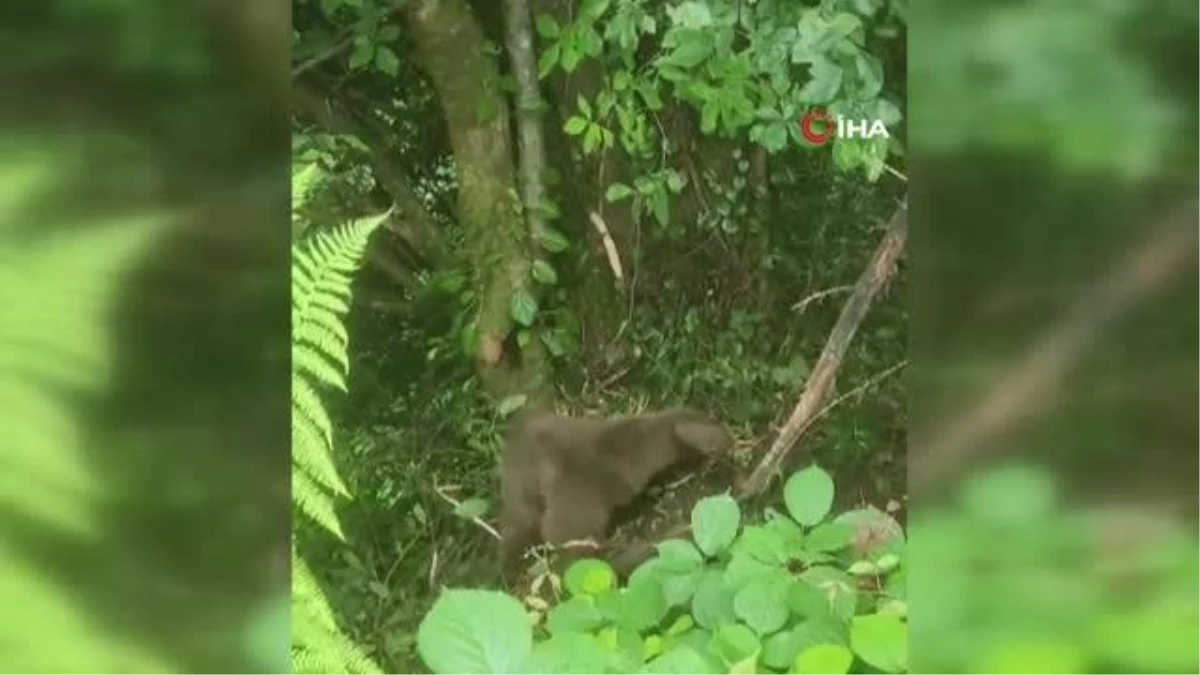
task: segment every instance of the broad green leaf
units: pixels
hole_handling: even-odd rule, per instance
[[[908,664],[908,633],[907,624],[898,617],[890,614],[874,614],[863,616],[857,616],[852,619],[850,631],[850,644],[855,654],[865,662],[885,672],[892,673],[906,671]]]
[[[818,466],[814,465],[795,473],[789,478],[784,487],[784,499],[789,512],[796,521],[805,526],[812,526],[822,521],[828,514],[832,506],[834,497],[834,484],[830,475]]]
[[[558,36],[560,32],[560,27],[554,18],[547,14],[538,14],[536,20],[536,29],[540,36],[547,38],[554,38]]]
[[[538,309],[538,302],[526,288],[518,288],[512,295],[510,301],[510,315],[513,320],[520,325],[526,327],[530,327],[534,322]]]
[[[533,262],[531,269],[532,277],[538,282],[545,285],[552,285],[556,284],[558,280],[557,273],[551,265],[542,259],[538,259]]]
[[[633,190],[629,186],[619,182],[615,182],[608,186],[605,195],[606,201],[611,202],[615,202],[628,196],[633,194]]]
[[[691,514],[691,523],[693,535],[697,545],[704,554],[711,557],[716,555],[728,547],[737,535],[741,517],[739,505],[728,493],[707,497],[699,501],[694,507]]]
[[[538,66],[539,78],[545,78],[553,69],[558,64],[561,51],[560,44],[556,42],[540,54],[538,61]]]
[[[805,675],[843,675],[848,672],[853,661],[853,655],[850,650],[843,646],[823,644],[809,647],[802,651],[796,658],[790,673]]]
[[[552,253],[558,253],[566,250],[569,246],[569,241],[563,233],[551,227],[544,227],[539,237],[539,244],[546,250]]]
[[[856,548],[858,553],[865,555],[877,555],[886,552],[898,553],[903,549],[904,535],[902,528],[893,517],[874,507],[867,507],[842,513],[832,520],[834,524],[851,527],[854,539],[860,543]]]
[[[807,550],[814,552],[831,552],[840,550],[847,547],[854,541],[855,529],[847,523],[834,521],[817,525],[807,536],[804,541],[804,545]]]
[[[843,75],[842,69],[834,63],[820,57],[812,63],[810,70],[811,79],[804,85],[798,94],[798,98],[802,101],[809,104],[821,104],[830,102],[834,99],[841,87]]]
[[[588,632],[600,627],[606,623],[603,615],[591,600],[585,596],[579,596],[570,598],[554,607],[548,614],[546,620],[546,626],[551,634],[555,634],[571,632]]]
[[[694,571],[703,568],[704,560],[702,555],[691,542],[680,539],[671,539],[659,542],[656,546],[663,571],[677,573]]]
[[[699,567],[689,572],[665,572],[661,579],[664,597],[670,606],[682,606],[691,599],[701,580],[704,572],[703,568]]]
[[[700,656],[695,649],[685,644],[681,644],[673,648],[649,662],[645,667],[644,673],[659,674],[698,675],[712,673],[718,673],[723,671],[715,669],[709,661]]]
[[[704,572],[692,599],[692,613],[697,624],[711,630],[717,629],[722,624],[735,622],[738,618],[734,608],[734,591],[726,585],[722,571],[717,569],[709,569]]]
[[[611,590],[597,597],[597,607],[619,627],[635,631],[642,631],[658,625],[667,613],[668,608],[660,582],[654,579],[644,579],[625,588]]]
[[[882,88],[884,75],[881,62],[874,56],[867,54],[858,54],[855,60],[856,72],[860,82],[857,94],[860,99],[868,100],[877,96]]]
[[[745,527],[732,546],[733,555],[741,557],[745,556],[769,566],[776,566],[784,564],[790,558],[783,537],[774,530],[762,525],[750,525]]]
[[[775,573],[779,570],[779,566],[764,563],[748,555],[736,552],[731,558],[724,572],[724,579],[727,586],[736,590],[741,588],[754,579]]]
[[[568,338],[566,333],[561,329],[556,328],[554,329],[546,330],[540,333],[540,338],[542,342],[553,357],[560,357],[566,354],[568,350],[567,346]]]
[[[1056,491],[1051,475],[1036,467],[1024,465],[1014,465],[992,470],[969,481],[963,490],[962,501],[967,511],[978,519],[998,524],[1011,525],[1033,524],[1053,510],[1056,500]]]
[[[564,126],[565,133],[572,136],[577,136],[585,131],[588,127],[588,121],[584,118],[577,116],[571,116],[566,122]]]
[[[761,652],[762,647],[758,637],[748,627],[735,623],[731,623],[721,626],[713,635],[711,649],[728,665],[740,664],[750,659],[756,659]]]
[[[848,628],[830,617],[824,619],[811,619],[803,621],[789,629],[775,634],[768,638],[764,646],[763,662],[769,666],[781,669],[790,667],[800,652],[809,647],[820,644],[834,644],[846,646],[849,642]]]
[[[789,604],[794,612],[805,617],[820,618],[828,613],[846,620],[853,615],[857,600],[857,588],[853,577],[843,571],[828,566],[818,566],[807,569],[799,575],[799,579],[789,588]]]
[[[489,504],[488,500],[482,498],[474,497],[462,501],[455,507],[454,512],[456,516],[468,520],[482,517],[487,511]]]
[[[400,66],[400,61],[397,55],[389,47],[383,46],[379,46],[375,52],[374,61],[376,68],[389,75],[394,76],[398,74]]]
[[[583,595],[597,596],[615,588],[617,584],[616,573],[608,562],[594,558],[584,558],[574,562],[567,570],[564,576],[564,583],[569,592],[574,596]]]
[[[506,418],[527,404],[528,398],[527,394],[514,394],[502,400],[498,406],[497,411],[500,417]]]
[[[353,50],[348,62],[350,69],[357,70],[362,68],[373,61],[375,54],[375,44],[370,40],[364,37],[355,38]]]
[[[783,627],[789,616],[787,597],[789,582],[785,575],[770,575],[751,581],[738,591],[734,599],[734,608],[737,616],[760,635],[766,635]]]
[[[611,661],[611,655],[599,642],[595,636],[577,631],[555,633],[547,640],[536,645],[530,657],[519,672],[526,673],[552,675],[585,675],[591,673],[609,672],[608,667]]]
[[[436,674],[519,673],[532,650],[532,628],[522,604],[509,595],[496,591],[464,589],[446,589],[438,598],[420,624],[417,637],[417,650],[423,662]]]
[[[669,216],[669,199],[666,190],[658,190],[653,195],[651,199],[651,205],[654,216],[660,225],[664,227],[668,226]]]

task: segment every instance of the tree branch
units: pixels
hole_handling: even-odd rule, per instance
[[[900,206],[892,217],[883,239],[870,262],[857,281],[854,291],[844,306],[840,316],[830,334],[820,357],[808,380],[800,399],[772,446],[746,481],[740,486],[739,495],[743,498],[759,494],[764,490],[769,479],[777,472],[783,460],[799,438],[810,427],[827,395],[847,349],[874,298],[893,276],[897,260],[904,249],[907,232],[907,203]]]
[[[308,85],[298,83],[293,90],[293,98],[303,113],[317,124],[332,133],[353,135],[362,140],[369,150],[367,160],[376,179],[392,198],[398,215],[388,220],[384,227],[402,238],[432,266],[439,267],[449,260],[442,236],[432,215],[424,206],[407,177],[397,169],[382,148],[385,142],[337,104]]]

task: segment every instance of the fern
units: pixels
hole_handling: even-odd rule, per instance
[[[299,513],[340,538],[344,538],[333,500],[350,495],[332,459],[333,425],[321,397],[322,390],[345,391],[349,367],[348,351],[349,339],[343,321],[351,299],[351,283],[373,231],[390,215],[390,211],[333,229],[316,231],[293,245],[292,284],[292,502]],[[292,549],[292,662],[294,673],[377,673],[381,670],[338,628],[324,593],[309,568]]]
[[[42,207],[64,197],[62,176],[71,175],[69,156],[44,138],[33,146],[0,148],[0,409],[4,409],[4,423],[0,427],[0,520],[40,527],[43,534],[70,546],[100,539],[105,534],[94,516],[106,491],[87,459],[89,449],[79,404],[103,396],[109,390],[115,302],[123,271],[132,266],[169,222],[165,213],[151,213],[100,218],[83,214],[69,222],[53,222],[54,210]],[[60,577],[38,556],[33,556],[0,531],[0,599],[20,613],[0,622],[0,669],[9,672],[176,672],[179,666],[81,608]]]
[[[293,453],[292,465],[294,500],[301,513],[341,537],[333,506],[334,496],[348,496],[348,491],[339,476],[331,454],[333,433],[332,422],[318,392],[323,388],[345,391],[348,372],[348,338],[342,320],[349,307],[351,280],[365,252],[370,235],[391,212],[355,221],[337,228],[316,232],[293,246],[292,282],[292,431]]]

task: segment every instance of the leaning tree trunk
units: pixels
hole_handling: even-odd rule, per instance
[[[509,338],[515,327],[509,307],[515,293],[529,288],[530,280],[528,238],[514,198],[515,186],[507,106],[500,88],[497,66],[485,50],[483,33],[465,0],[413,0],[404,9],[421,66],[433,82],[447,125],[458,177],[458,214],[467,244],[465,258],[473,264],[479,294],[477,371],[486,389],[497,397],[523,393],[542,399],[548,390],[547,363],[539,340],[531,340],[522,348]]]

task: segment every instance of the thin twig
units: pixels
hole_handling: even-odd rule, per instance
[[[470,520],[490,534],[497,540],[501,538],[498,532],[489,524],[478,517],[472,517]],[[444,492],[442,487],[434,486],[435,493],[457,509],[461,504],[461,502],[448,495]]]
[[[802,314],[808,305],[823,298],[839,293],[853,290],[855,286],[849,285],[842,285],[813,293],[808,296],[799,302],[792,306],[792,310]]]

